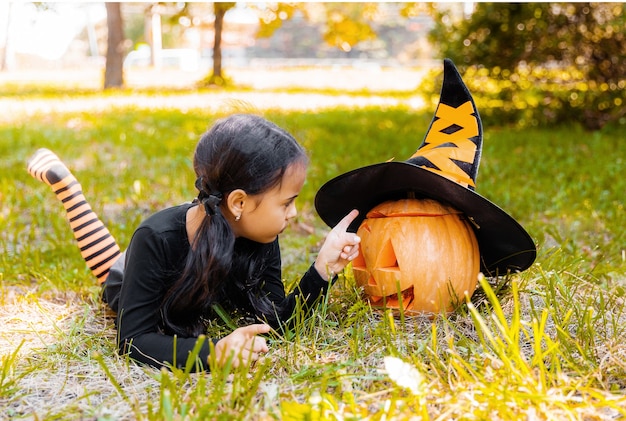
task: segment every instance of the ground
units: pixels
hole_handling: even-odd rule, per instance
[[[400,98],[383,94],[390,91],[414,91],[424,74],[424,69],[388,68],[376,68],[359,69],[352,68],[262,69],[233,69],[229,74],[235,87],[247,89],[234,91],[198,90],[186,91],[174,96],[155,97],[153,93],[141,93],[131,96],[118,96],[111,92],[104,96],[73,97],[54,105],[54,110],[45,98],[23,100],[18,97],[0,97],[0,119],[5,120],[44,111],[60,111],[100,110],[118,106],[136,105],[142,107],[162,108],[167,106],[181,109],[208,108],[220,109],[241,107],[241,103],[252,109],[277,109],[308,110],[338,106],[362,107],[367,106],[390,106],[405,105],[412,108],[420,108],[424,105],[422,97],[417,94]],[[35,81],[48,81],[48,86],[73,87],[92,90],[100,89],[101,79],[98,70],[88,68],[87,70],[25,71],[0,73],[0,83],[20,85],[31,84]],[[187,89],[192,88],[203,75],[198,73],[169,70],[163,71],[128,69],[125,75],[127,87],[140,89],[164,87]],[[345,91],[346,94],[324,95],[325,90]]]

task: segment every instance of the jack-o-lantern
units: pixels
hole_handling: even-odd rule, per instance
[[[482,151],[482,123],[474,102],[454,64],[445,59],[443,82],[439,104],[423,142],[407,161],[388,161],[356,169],[334,178],[323,185],[316,195],[315,206],[321,218],[332,228],[353,209],[359,209],[359,215],[348,228],[361,236],[360,255],[353,263],[353,272],[357,282],[373,305],[404,309],[408,311],[432,313],[447,312],[474,292],[480,270],[487,278],[522,271],[530,267],[536,257],[536,247],[531,237],[514,218],[475,191],[476,179]]]
[[[373,306],[383,306],[403,309],[410,312],[439,313],[452,311],[456,303],[464,301],[464,294],[471,296],[476,286],[480,267],[478,244],[472,227],[460,211],[430,199],[405,199],[381,203],[367,213],[357,232],[362,240],[360,254],[353,263],[353,272],[357,285],[362,287]]]

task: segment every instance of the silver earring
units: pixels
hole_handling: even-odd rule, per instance
[[[241,219],[241,215],[240,214],[236,216],[235,221],[239,221]]]

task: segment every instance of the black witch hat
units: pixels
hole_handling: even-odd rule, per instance
[[[519,223],[496,205],[475,192],[476,179],[482,151],[482,124],[474,102],[458,71],[451,60],[445,59],[444,64],[444,79],[438,107],[422,144],[408,161],[390,161],[363,167],[341,175],[329,181],[320,188],[315,199],[316,210],[324,222],[333,228],[352,209],[359,209],[359,216],[350,226],[349,231],[356,231],[370,209],[385,201],[403,199],[408,197],[429,198],[448,204],[463,212],[472,224],[478,242],[481,259],[481,270],[488,276],[526,270],[536,258],[536,247],[531,237]]]

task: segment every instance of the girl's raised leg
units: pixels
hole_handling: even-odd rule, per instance
[[[70,226],[77,241],[82,256],[90,269],[100,283],[105,281],[110,268],[120,255],[120,248],[108,230],[94,212],[84,197],[81,186],[75,177],[57,156],[48,149],[39,149],[28,161],[27,168],[29,173],[35,178],[49,185],[64,206]]]

